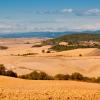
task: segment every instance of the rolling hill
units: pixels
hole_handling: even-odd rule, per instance
[[[47,81],[43,80],[45,81],[39,80],[25,80],[14,78],[0,76],[0,100],[99,100],[100,98],[100,86],[99,84],[91,83],[82,82],[70,81],[56,81],[52,80]]]
[[[67,41],[74,41],[72,42],[79,41],[90,41],[91,40],[96,41],[100,41],[100,34],[91,33],[93,34],[89,33],[76,33],[72,34],[69,34],[57,37],[58,38],[51,39],[51,40],[56,42]]]

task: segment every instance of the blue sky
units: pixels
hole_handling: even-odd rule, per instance
[[[0,0],[0,33],[8,33],[23,32],[27,32],[44,31],[75,31],[92,30],[96,30],[100,29],[100,0]]]

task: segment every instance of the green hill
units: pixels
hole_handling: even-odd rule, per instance
[[[100,34],[96,34],[82,33],[78,34],[80,33],[76,34],[78,33],[74,34],[69,34],[55,38],[44,41],[43,42],[44,45],[51,45],[53,46],[49,49],[59,51],[70,50],[80,48],[100,48],[100,42],[99,44],[100,40]],[[68,45],[59,45],[60,42],[68,42]],[[93,43],[91,46],[91,40],[92,42],[93,40],[92,44]],[[81,43],[82,42],[84,43]],[[99,43],[96,43],[97,42]]]
[[[69,34],[62,36],[52,39],[52,41],[60,42],[63,41],[88,41],[92,40],[95,41],[100,41],[100,34],[96,34],[82,33],[78,34],[80,33],[76,34]]]
[[[64,42],[73,42],[86,41],[91,41],[89,40],[98,41],[99,43],[100,39],[100,34],[96,34],[84,33],[77,33],[75,34],[69,34],[58,37],[56,38],[46,40],[48,41],[43,41],[44,44],[53,44],[57,42],[58,43],[63,41]]]

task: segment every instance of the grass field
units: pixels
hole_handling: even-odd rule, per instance
[[[0,76],[0,100],[100,100],[100,84],[90,83],[81,82],[71,81],[50,81],[34,80],[25,80],[13,78],[6,77]]]

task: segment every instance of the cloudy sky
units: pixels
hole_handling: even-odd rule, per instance
[[[100,0],[0,0],[0,33],[6,33],[25,32],[29,32],[46,31],[75,31],[92,30],[96,30],[100,29]]]

